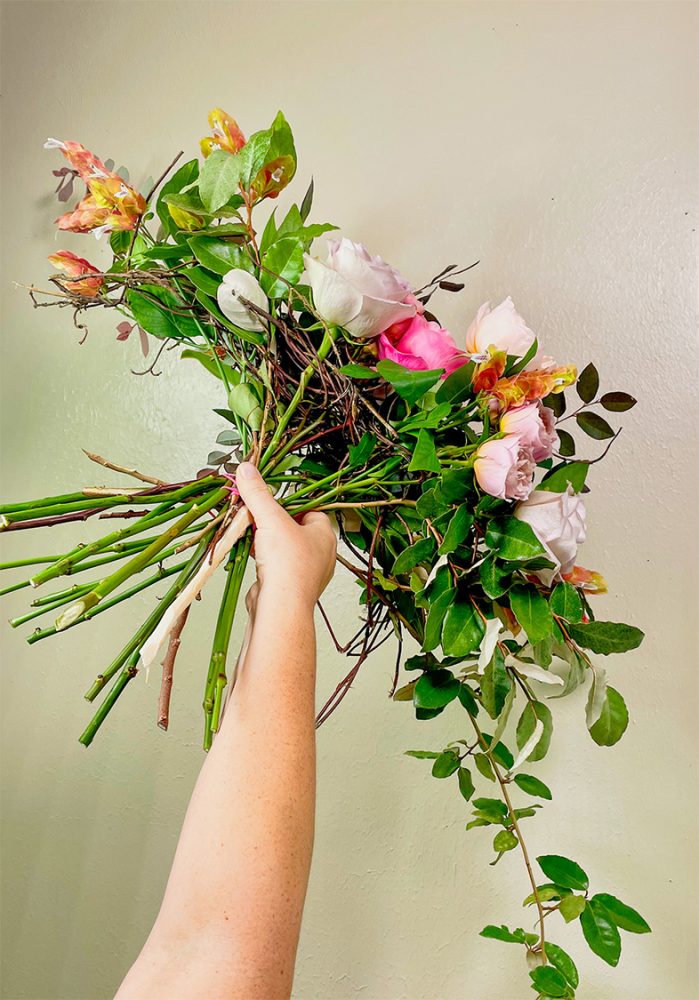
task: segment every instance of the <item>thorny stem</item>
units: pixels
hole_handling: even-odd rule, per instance
[[[181,634],[186,624],[191,605],[185,609],[176,622],[170,635],[167,652],[162,664],[162,677],[159,698],[157,725],[166,732],[169,724],[169,713],[175,660],[181,644]]]

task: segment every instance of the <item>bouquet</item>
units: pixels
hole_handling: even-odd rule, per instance
[[[600,411],[623,412],[636,403],[626,392],[600,391],[598,371],[589,363],[582,373],[547,356],[509,298],[496,306],[482,305],[463,334],[454,337],[431,312],[433,297],[461,292],[469,268],[450,264],[416,290],[388,263],[351,239],[328,240],[325,254],[314,252],[313,241],[337,227],[310,221],[314,184],[284,215],[264,210],[292,180],[298,167],[292,132],[283,115],[248,139],[229,115],[215,108],[199,159],[175,159],[144,197],[118,172],[76,142],[48,140],[68,161],[57,174],[59,200],[68,200],[77,181],[87,189],[75,208],[57,219],[58,229],[108,238],[113,258],[106,271],[65,249],[48,257],[55,269],[51,290],[29,289],[35,306],[68,308],[81,331],[91,309],[113,309],[120,341],[137,332],[146,351],[159,346],[147,370],[155,372],[162,352],[174,349],[209,371],[221,430],[203,468],[175,484],[88,453],[89,459],[130,478],[131,485],[80,487],[71,493],[1,506],[1,529],[11,532],[89,519],[105,522],[102,537],[50,556],[4,563],[2,569],[31,566],[30,575],[2,592],[36,587],[39,595],[12,626],[43,620],[27,637],[31,644],[85,624],[149,587],[157,593],[151,612],[91,682],[85,697],[99,706],[79,740],[88,747],[131,681],[163,655],[157,723],[167,730],[175,656],[194,601],[216,572],[226,577],[203,689],[203,746],[210,748],[236,674],[229,661],[229,640],[253,539],[251,520],[235,489],[234,469],[243,458],[256,464],[281,504],[292,516],[312,509],[333,512],[344,547],[337,559],[357,580],[360,609],[357,632],[339,649],[351,659],[350,669],[319,711],[319,725],[338,707],[370,653],[392,638],[398,643],[390,694],[424,722],[451,708],[456,738],[445,747],[409,750],[469,803],[473,814],[466,827],[490,830],[495,864],[511,851],[520,851],[530,889],[524,905],[533,908],[532,929],[489,924],[481,934],[525,948],[533,991],[540,997],[573,997],[579,977],[571,956],[549,939],[550,918],[579,922],[589,948],[611,966],[620,961],[621,932],[642,933],[651,930],[637,911],[607,892],[593,892],[581,865],[559,854],[530,858],[522,827],[553,794],[529,768],[548,753],[553,733],[552,702],[587,683],[586,725],[595,744],[610,748],[624,735],[629,712],[598,658],[636,648],[644,635],[637,627],[598,619],[593,606],[607,588],[601,574],[578,564],[578,547],[586,535],[584,493],[617,434]],[[417,652],[402,660],[406,637]]]

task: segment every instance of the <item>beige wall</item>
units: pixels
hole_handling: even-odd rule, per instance
[[[4,147],[3,494],[13,498],[60,491],[94,478],[81,446],[171,477],[196,470],[219,425],[206,411],[220,401],[206,378],[183,362],[156,379],[136,379],[127,370],[141,364],[136,343],[116,344],[111,318],[95,316],[89,341],[79,348],[68,314],[33,310],[11,281],[43,280],[46,254],[61,245],[95,254],[87,236],[53,242],[52,170],[59,158],[40,149],[46,135],[75,139],[129,167],[136,182],[158,172],[181,145],[193,152],[210,107],[222,104],[249,130],[265,126],[280,105],[294,126],[300,157],[299,193],[314,173],[317,219],[332,219],[419,282],[450,261],[482,260],[461,297],[445,303],[441,314],[459,336],[480,301],[510,293],[553,355],[582,364],[594,357],[610,387],[630,389],[640,400],[608,462],[594,469],[585,563],[603,570],[611,584],[604,611],[645,627],[649,636],[641,651],[608,663],[610,675],[627,696],[633,723],[617,749],[598,749],[585,734],[582,692],[556,707],[556,748],[538,771],[555,789],[554,801],[527,829],[533,853],[562,852],[578,858],[601,886],[636,904],[655,928],[651,938],[626,937],[620,968],[614,973],[586,951],[576,926],[555,933],[580,962],[584,1000],[690,1000],[697,996],[696,935],[696,547],[690,512],[696,500],[696,455],[691,439],[694,269],[691,248],[696,222],[696,6],[685,3],[23,3],[4,4]],[[157,685],[138,678],[88,753],[75,741],[89,714],[82,691],[147,608],[146,600],[32,649],[4,628],[4,997],[52,1000],[109,998],[152,921],[201,756],[198,701],[216,603],[213,592],[198,610],[178,663],[171,733],[154,727]],[[460,736],[458,711],[423,726],[386,698],[393,651],[387,649],[366,665],[344,707],[321,732],[317,846],[298,966],[296,995],[307,1000],[447,1000],[527,996],[521,952],[476,937],[485,921],[518,923],[527,886],[517,855],[489,870],[489,836],[464,830],[466,810],[458,795],[401,752]],[[327,602],[345,636],[356,621],[353,584],[338,574]],[[56,548],[80,532],[8,538],[7,554]],[[321,636],[320,693],[327,694],[346,667]],[[3,618],[24,608],[23,595],[12,595]]]

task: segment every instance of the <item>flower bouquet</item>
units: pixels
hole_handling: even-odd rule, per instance
[[[226,577],[203,688],[203,745],[211,747],[236,672],[229,665],[229,640],[252,542],[251,520],[237,493],[233,473],[242,459],[256,463],[280,503],[293,515],[312,510],[333,511],[344,546],[338,559],[360,585],[358,630],[343,647],[351,668],[318,712],[319,725],[338,707],[370,652],[394,638],[398,649],[389,693],[424,722],[451,708],[456,738],[446,747],[406,751],[430,762],[433,777],[449,781],[474,811],[466,829],[485,826],[493,835],[494,864],[512,850],[522,852],[534,915],[533,930],[487,925],[482,936],[522,945],[529,961],[531,985],[539,997],[573,997],[579,977],[572,959],[548,938],[549,917],[579,922],[590,949],[612,966],[620,960],[620,931],[642,933],[650,929],[639,913],[609,893],[591,893],[587,874],[576,862],[556,854],[530,859],[521,828],[553,794],[539,778],[522,770],[546,756],[552,739],[552,702],[589,683],[585,722],[595,744],[614,745],[627,728],[628,709],[597,658],[636,648],[643,632],[629,625],[599,620],[591,606],[606,589],[602,576],[577,564],[577,553],[586,531],[584,496],[592,470],[618,435],[599,411],[624,412],[636,401],[623,391],[599,391],[599,375],[591,363],[580,373],[547,357],[509,298],[494,308],[483,304],[463,336],[454,338],[429,310],[436,294],[461,292],[468,267],[447,266],[416,290],[393,267],[350,240],[328,241],[324,257],[311,252],[314,240],[337,227],[309,222],[314,186],[281,217],[273,208],[259,224],[260,209],[276,198],[295,176],[297,162],[292,133],[283,115],[247,140],[234,120],[218,108],[210,114],[211,135],[201,141],[202,159],[174,160],[144,197],[130,185],[128,178],[75,142],[47,141],[68,160],[60,171],[59,200],[69,199],[75,181],[87,187],[76,208],[57,219],[59,229],[108,237],[113,259],[105,271],[67,250],[53,254],[52,290],[29,290],[36,307],[68,307],[81,331],[92,308],[115,310],[119,340],[137,331],[145,350],[159,344],[150,372],[167,349],[200,363],[212,376],[212,395],[222,428],[204,468],[175,484],[90,454],[88,458],[130,478],[131,486],[99,486],[0,507],[2,530],[12,532],[83,520],[106,521],[102,537],[51,556],[4,563],[2,569],[31,566],[29,578],[5,587],[3,593],[26,588],[39,595],[12,626],[43,620],[27,637],[32,644],[86,623],[148,588],[156,588],[151,612],[91,682],[85,696],[99,706],[79,740],[88,747],[132,679],[164,653],[157,723],[167,729],[176,652],[194,600],[217,571]],[[598,449],[592,456],[569,431],[572,425]],[[403,661],[405,637],[416,651]]]

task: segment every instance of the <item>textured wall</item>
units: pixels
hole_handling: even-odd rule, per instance
[[[687,523],[697,487],[689,372],[697,369],[692,324],[696,148],[695,5],[682,3],[32,3],[4,4],[3,494],[30,497],[98,478],[80,452],[81,446],[174,478],[195,471],[217,431],[215,387],[193,366],[168,364],[162,377],[137,379],[128,370],[141,364],[137,343],[116,344],[112,320],[96,316],[82,348],[67,313],[36,311],[11,281],[43,280],[46,254],[61,245],[94,255],[92,239],[76,236],[54,244],[52,178],[59,157],[41,151],[46,135],[73,138],[129,167],[136,182],[158,171],[182,145],[193,151],[210,107],[223,104],[249,131],[266,125],[280,105],[294,126],[300,155],[298,193],[314,171],[317,218],[334,220],[418,282],[448,262],[482,260],[461,296],[444,303],[441,316],[459,336],[480,301],[510,293],[552,355],[582,364],[594,356],[611,388],[630,388],[640,400],[607,463],[594,467],[585,565],[601,568],[611,583],[604,611],[645,627],[649,638],[638,652],[608,663],[611,677],[627,696],[633,722],[619,747],[599,750],[584,732],[583,692],[557,705],[555,750],[537,771],[555,788],[554,802],[527,829],[534,853],[561,852],[577,857],[602,885],[635,903],[655,928],[651,938],[626,937],[620,968],[614,973],[586,951],[574,926],[556,934],[580,961],[584,1000],[690,1000],[696,996],[696,608],[696,537]],[[171,733],[154,727],[157,684],[136,681],[88,753],[75,740],[89,715],[82,691],[148,606],[146,599],[35,648],[3,628],[5,998],[94,1000],[110,996],[153,920],[186,804],[200,763],[200,683],[217,601],[213,592],[198,609],[178,662]],[[386,699],[393,651],[387,647],[364,669],[343,708],[320,734],[317,844],[296,981],[298,998],[396,1000],[519,997],[528,993],[520,952],[476,937],[485,921],[518,923],[527,886],[517,854],[490,870],[490,836],[464,832],[466,810],[458,795],[401,752],[461,735],[458,709],[426,725]],[[344,636],[355,626],[354,585],[338,573],[327,602]],[[7,538],[5,553],[54,550],[79,532]],[[329,693],[346,666],[321,635],[320,693]],[[6,611],[16,615],[25,602],[13,594]]]

